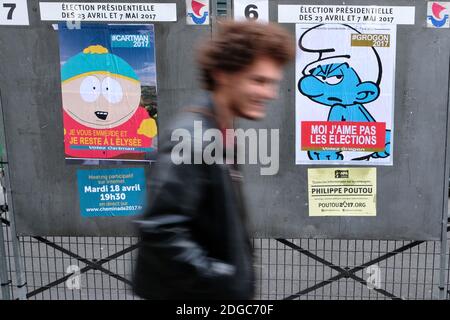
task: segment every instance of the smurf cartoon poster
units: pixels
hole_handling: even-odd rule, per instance
[[[296,164],[322,164],[393,165],[393,148],[394,81],[396,42],[396,27],[389,25],[372,26],[368,25],[326,24],[297,24],[296,29],[297,48],[296,63]]]
[[[80,28],[69,29],[66,24],[62,23],[58,26],[60,46],[62,99],[64,129],[65,159],[88,159],[134,161],[153,161],[156,155],[157,121],[155,46],[153,25],[127,25],[81,24]]]

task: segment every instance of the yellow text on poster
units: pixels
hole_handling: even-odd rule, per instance
[[[376,181],[376,168],[308,168],[308,175],[309,216],[376,216],[376,193],[377,188]]]

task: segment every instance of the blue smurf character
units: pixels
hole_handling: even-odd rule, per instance
[[[382,65],[377,51],[372,47],[363,47],[348,49],[348,44],[342,44],[343,36],[335,37],[323,47],[316,46],[315,49],[308,45],[308,39],[317,35],[316,31],[327,25],[318,25],[306,31],[299,40],[299,47],[303,52],[318,53],[318,59],[307,65],[302,72],[303,75],[298,82],[298,88],[300,92],[314,102],[330,107],[327,121],[373,122],[377,121],[363,105],[376,100],[380,94],[380,83],[382,75]],[[340,150],[324,151],[310,150],[307,156],[312,160],[343,160],[344,156]],[[385,151],[372,153],[352,160],[370,160],[370,158],[384,158],[390,156],[390,130],[386,130]],[[346,28],[337,28],[340,33],[361,33],[347,25],[342,25]],[[360,77],[361,72],[366,74],[369,69],[378,71],[376,75],[365,75],[373,81]],[[366,66],[370,63],[376,64],[376,68]]]

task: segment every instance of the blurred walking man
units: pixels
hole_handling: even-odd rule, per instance
[[[254,120],[262,119],[266,113],[266,103],[276,98],[283,68],[294,56],[294,39],[283,29],[276,25],[251,22],[222,22],[217,34],[199,50],[197,58],[202,77],[202,84],[206,90],[205,95],[194,105],[188,107],[176,117],[160,141],[158,162],[152,169],[150,205],[145,215],[137,222],[143,242],[139,249],[133,284],[135,292],[142,297],[150,299],[252,299],[254,292],[254,278],[251,243],[246,227],[246,216],[240,188],[241,178],[235,159],[225,159],[229,149],[235,150],[235,139],[227,139],[226,130],[233,128],[233,120],[237,117]],[[214,150],[224,150],[219,154],[213,154],[214,158],[221,160],[211,164],[204,161],[205,142],[199,140],[195,131],[200,124],[203,133],[209,129],[217,129],[223,133]],[[179,152],[180,140],[189,147]]]

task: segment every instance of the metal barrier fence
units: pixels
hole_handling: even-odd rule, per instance
[[[256,299],[294,299],[305,300],[338,299],[420,299],[439,299],[439,292],[444,290],[444,298],[449,299],[449,288],[450,269],[445,270],[446,285],[440,289],[440,241],[334,240],[310,239],[254,239],[253,244],[255,251],[255,268],[257,272],[257,292]],[[14,257],[12,237],[7,213],[2,214],[2,224],[8,272],[8,280],[3,284],[2,298],[5,298],[5,287],[10,299],[24,298],[34,300],[107,300],[111,299],[130,300],[138,299],[131,290],[130,283],[138,238],[132,237],[19,237],[26,286],[19,288]],[[367,281],[376,285],[369,289]],[[448,252],[445,259],[450,260]]]

